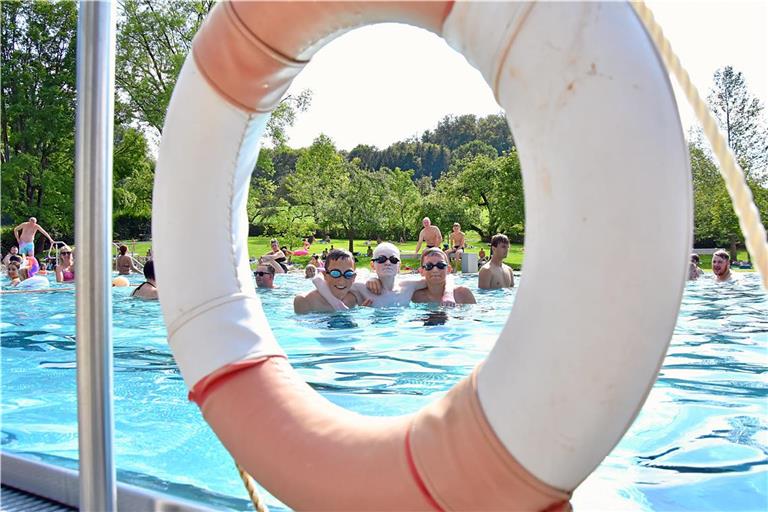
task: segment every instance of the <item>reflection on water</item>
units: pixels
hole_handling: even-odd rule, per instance
[[[765,379],[768,368],[768,301],[755,276],[746,276],[739,282],[720,285],[704,280],[688,284],[672,342],[658,379],[644,407],[625,438],[573,496],[576,510],[763,510],[768,498],[766,490],[768,455],[768,387]],[[505,323],[516,290],[477,290],[475,279],[459,276],[456,283],[470,287],[480,303],[452,308],[429,305],[380,309],[360,308],[332,314],[293,315],[292,296],[312,286],[301,277],[277,275],[278,289],[259,291],[271,325],[297,371],[331,402],[367,415],[396,415],[414,412],[450,389],[484,359]],[[115,451],[121,480],[208,502],[210,506],[249,510],[247,498],[230,459],[202,419],[197,408],[187,401],[185,388],[169,350],[158,303],[130,299],[130,289],[113,289]],[[2,296],[2,449],[41,456],[58,464],[74,466],[77,455],[75,376],[74,300],[72,293]],[[267,497],[272,507],[281,507],[274,498]]]

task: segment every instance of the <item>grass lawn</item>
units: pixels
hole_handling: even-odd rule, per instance
[[[271,237],[249,237],[248,245],[250,257],[254,258],[269,252]],[[521,267],[523,260],[523,244],[511,244],[508,256],[504,261],[518,271]],[[479,236],[474,233],[466,233],[467,253],[477,253],[481,247],[485,248],[486,254],[490,256],[489,244],[480,242]],[[322,253],[323,249],[328,248],[332,245],[336,248],[348,249],[348,241],[344,239],[332,239],[329,244],[323,244],[317,239],[310,249],[310,253]],[[354,250],[359,253],[358,258],[358,265],[369,266],[370,258],[366,257],[367,248],[365,244],[366,240],[354,240]],[[151,242],[127,242],[130,251],[138,255],[143,257],[151,246]],[[401,252],[415,252],[416,241],[409,241],[402,244],[396,243]],[[711,255],[700,255],[702,269],[711,271]],[[293,262],[304,266],[310,258],[307,256],[292,257]],[[404,266],[414,267],[419,263],[414,259],[406,259]],[[748,260],[746,251],[739,251],[736,260]],[[743,271],[738,268],[733,271]],[[375,246],[375,241],[371,241],[371,243]]]

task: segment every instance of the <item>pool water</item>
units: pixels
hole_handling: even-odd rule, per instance
[[[673,340],[656,385],[627,435],[573,496],[576,510],[617,510],[764,511],[768,502],[768,387],[765,379],[768,361],[768,300],[756,274],[741,274],[739,282],[719,285],[709,279],[688,283]],[[475,276],[460,276],[458,282],[472,288],[479,304],[446,309],[425,305],[394,309],[359,308],[343,313],[296,316],[292,310],[292,296],[312,286],[299,275],[281,275],[276,278],[279,289],[259,292],[271,323],[296,370],[318,391],[333,402],[366,415],[395,415],[413,412],[447,391],[486,356],[507,318],[517,290],[477,291]],[[247,495],[230,458],[191,403],[167,345],[159,304],[129,298],[131,288],[114,288],[113,297],[115,458],[120,481],[200,501],[211,507],[250,510]],[[2,338],[2,450],[76,469],[78,453],[75,379],[74,292],[0,295]],[[285,508],[269,495],[266,502],[275,509]],[[137,276],[130,277],[133,285],[143,281]]]

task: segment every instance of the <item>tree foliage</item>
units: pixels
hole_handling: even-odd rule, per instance
[[[728,144],[736,156],[746,173],[762,174],[768,164],[768,131],[762,113],[764,108],[760,101],[750,93],[741,72],[736,72],[730,65],[716,71],[713,77],[713,87],[710,92],[708,99],[710,106],[714,112],[721,128],[726,136]]]

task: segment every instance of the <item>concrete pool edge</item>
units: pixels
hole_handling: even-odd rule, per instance
[[[35,495],[73,507],[79,507],[79,472],[15,455],[2,451],[0,455],[1,479],[3,484]],[[198,512],[211,510],[203,505],[120,482],[117,482],[117,506],[119,510],[151,511]]]

